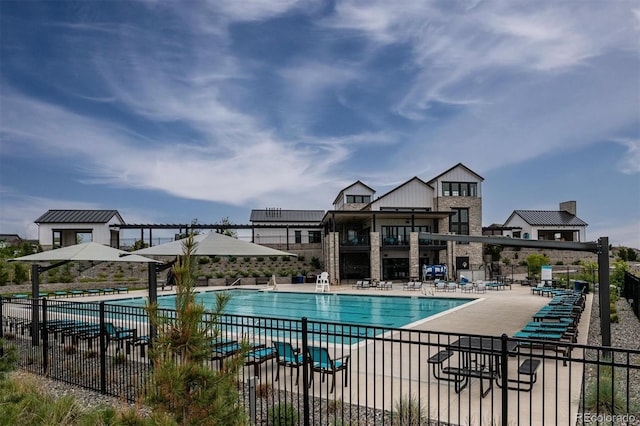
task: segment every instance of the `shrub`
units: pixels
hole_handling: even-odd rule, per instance
[[[311,260],[312,267],[317,270],[321,268],[321,264],[319,258],[317,257],[312,257]]]
[[[219,256],[214,256],[211,258],[211,262],[214,263],[219,263],[221,259]]]
[[[608,366],[601,366],[597,377],[592,379],[585,391],[585,408],[599,414],[610,414],[623,412],[624,404],[619,389],[616,389],[612,376],[612,367]]]
[[[414,395],[403,397],[396,402],[394,409],[395,413],[394,413],[398,420],[398,424],[413,426],[417,426],[421,425],[424,417],[424,408],[418,397]]]
[[[291,260],[290,257],[291,256],[282,256],[281,259],[283,262],[289,262]]]
[[[228,256],[227,259],[230,263],[235,263],[237,259],[237,257],[235,256]]]
[[[251,259],[250,257],[244,257],[244,262],[248,263],[252,260]]]
[[[278,257],[276,256],[270,256],[269,259],[273,262],[277,261],[278,259]]]
[[[611,313],[610,316],[610,322],[613,323],[618,323],[619,321],[619,317],[617,313]]]
[[[294,406],[287,403],[281,403],[269,409],[267,415],[268,419],[268,423],[277,426],[287,426],[297,424],[299,415],[297,410]]]
[[[198,263],[202,265],[208,264],[210,261],[209,257],[204,256],[200,256],[198,259]]]
[[[305,260],[305,256],[298,256],[298,258],[297,258],[299,262],[304,262]]]
[[[14,283],[19,284],[23,283],[29,279],[29,270],[28,266],[25,265],[20,263],[15,263],[14,266],[14,280],[13,278]]]
[[[264,257],[260,257],[262,256],[258,257],[255,259],[259,262],[264,262],[265,258],[264,260]]]

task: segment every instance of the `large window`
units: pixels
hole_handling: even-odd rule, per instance
[[[321,231],[309,231],[309,243],[320,243],[321,241]]]
[[[450,218],[450,222],[449,231],[456,234],[461,235],[469,235],[469,208],[453,208],[451,209],[454,213]]]
[[[442,188],[443,196],[462,196],[477,197],[477,183],[473,182],[442,182]]]
[[[382,240],[382,245],[409,245],[410,235],[411,232],[428,232],[429,230],[428,226],[381,226]]]
[[[298,230],[296,230],[295,233],[295,243],[297,244],[301,244],[302,242],[302,232]]]
[[[346,202],[349,203],[369,203],[371,198],[370,195],[347,195],[346,198]]]

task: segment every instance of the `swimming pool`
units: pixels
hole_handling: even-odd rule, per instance
[[[232,297],[224,312],[230,314],[245,316],[280,318],[296,320],[306,316],[309,320],[389,328],[398,328],[471,302],[475,299],[453,298],[434,298],[422,297],[328,294],[281,292],[236,289],[227,291]],[[210,309],[216,304],[216,291],[198,293],[197,300]],[[144,306],[147,301],[143,297],[134,299],[115,300],[108,303],[130,306]],[[175,309],[175,295],[158,297],[159,308]]]

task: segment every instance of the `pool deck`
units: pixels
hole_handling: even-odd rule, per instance
[[[531,320],[533,314],[551,301],[549,297],[533,295],[530,287],[517,284],[503,290],[488,290],[484,293],[439,292],[428,286],[424,292],[404,290],[402,283],[395,283],[391,290],[380,290],[376,288],[354,289],[350,284],[332,285],[330,293],[388,296],[451,298],[475,298],[477,301],[412,324],[405,328],[453,333],[462,333],[499,336],[504,333],[511,336]],[[390,408],[391,398],[380,394],[380,389],[391,390],[393,395],[418,392],[422,395],[428,395],[429,407],[437,406],[438,415],[458,424],[490,424],[494,421],[499,422],[498,417],[486,417],[495,409],[500,416],[500,393],[491,394],[482,400],[479,395],[479,387],[476,383],[459,394],[453,393],[451,384],[437,383],[429,374],[425,365],[426,377],[418,382],[407,378],[396,372],[379,374],[363,372],[355,372],[348,389],[354,401],[361,400],[364,392],[368,401],[375,401],[376,406]],[[571,423],[570,418],[575,423],[582,379],[582,368],[557,367],[558,361],[546,360],[540,370],[538,381],[530,393],[509,391],[509,417],[531,424]],[[359,345],[374,345],[356,352],[358,365],[370,365],[381,360],[396,360],[400,364],[417,358],[416,354],[393,345],[377,347],[373,342]],[[589,294],[579,323],[578,343],[586,345],[593,294]],[[302,292],[315,293],[315,284],[277,284],[277,292]],[[97,297],[84,297],[83,301],[120,298],[147,297],[147,291],[131,291],[130,293]],[[539,409],[543,402],[551,399],[559,409]],[[210,291],[229,287],[197,287],[195,291]],[[459,406],[471,408],[471,413],[465,411],[464,418],[459,418]],[[517,369],[516,360],[510,360],[510,370]],[[241,288],[266,289],[266,286],[242,286]],[[174,294],[171,290],[159,291],[157,295]],[[528,412],[535,412],[537,416],[530,422]],[[370,394],[372,389],[378,389],[378,394]],[[376,381],[375,387],[371,385],[371,379]],[[377,371],[389,371],[386,367]]]

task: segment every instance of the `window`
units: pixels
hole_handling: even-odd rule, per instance
[[[413,228],[410,226],[382,226],[381,231],[382,235],[381,236],[383,245],[409,245],[410,237],[410,232],[428,232],[428,226],[414,226]]]
[[[473,182],[442,182],[442,192],[443,196],[462,196],[477,197],[477,183]]]
[[[321,231],[309,231],[309,243],[320,243],[321,241]]]
[[[369,203],[371,198],[370,195],[347,195],[346,198],[346,202],[349,203]]]
[[[459,235],[469,235],[469,208],[453,208],[451,209],[454,213],[450,218],[450,222],[449,231]]]
[[[295,233],[295,243],[298,244],[302,243],[302,234],[300,230],[296,230]]]

